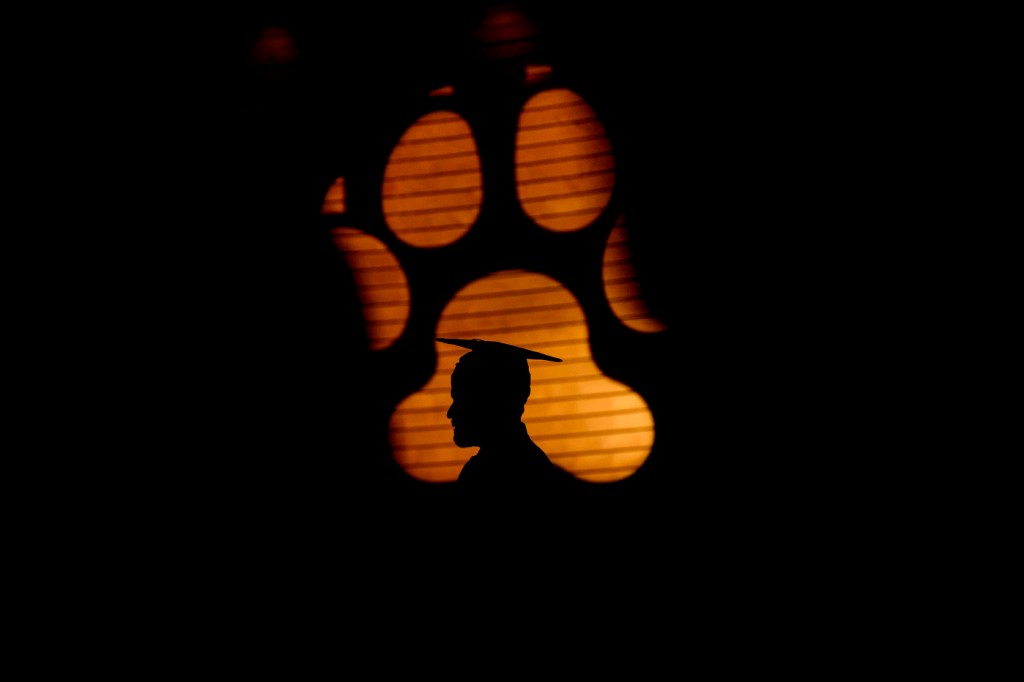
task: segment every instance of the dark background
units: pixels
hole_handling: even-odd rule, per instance
[[[873,11],[682,6],[669,13],[658,3],[523,3],[545,28],[554,69],[588,87],[612,135],[645,299],[670,328],[647,367],[660,363],[658,449],[632,484],[586,504],[554,533],[480,536],[477,525],[398,473],[379,447],[381,411],[373,379],[393,377],[369,356],[349,273],[323,236],[317,211],[340,158],[357,168],[377,132],[418,112],[410,102],[460,61],[460,38],[478,5],[453,2],[415,8],[386,2],[328,8],[267,2],[228,10],[158,3],[135,9],[62,8],[28,25],[11,16],[14,56],[8,76],[27,85],[8,101],[8,112],[34,119],[12,129],[12,146],[28,151],[16,177],[42,189],[10,217],[10,235],[44,235],[40,267],[13,297],[32,311],[29,331],[31,390],[16,397],[44,414],[12,458],[37,467],[11,525],[31,539],[23,560],[45,583],[31,595],[34,615],[84,641],[87,654],[168,666],[198,650],[261,666],[288,632],[334,653],[334,629],[345,629],[350,649],[386,640],[396,658],[438,635],[459,653],[475,626],[521,615],[529,645],[583,635],[585,654],[619,652],[626,669],[680,664],[679,651],[703,645],[724,660],[845,665],[883,639],[904,652],[909,619],[947,607],[934,565],[951,565],[946,529],[962,528],[958,485],[934,485],[935,459],[952,427],[928,409],[948,395],[936,338],[913,329],[949,297],[920,272],[960,267],[927,249],[949,198],[914,188],[916,173],[943,154],[930,107],[909,106],[936,65],[917,47],[923,19]],[[291,27],[301,54],[299,71],[282,82],[254,70],[248,54],[258,30],[271,23]],[[109,638],[96,622],[110,615],[124,638]],[[939,496],[956,498],[953,512],[937,513]],[[92,647],[83,635],[99,631],[106,646]],[[520,598],[538,584],[542,599]]]
[[[410,481],[379,448],[389,414],[379,388],[389,369],[372,362],[349,272],[325,236],[318,209],[329,182],[377,153],[380,133],[415,115],[425,90],[469,77],[478,64],[465,38],[485,3],[406,7],[391,3],[327,8],[270,3],[238,10],[149,12],[123,31],[98,30],[69,68],[83,85],[73,100],[87,118],[79,155],[96,210],[119,228],[117,265],[107,282],[128,331],[108,350],[125,369],[125,415],[110,426],[134,454],[125,470],[141,503],[159,500],[159,519],[212,546],[270,536],[292,547],[337,546],[339,535],[374,543],[456,536],[444,494]],[[890,186],[870,169],[886,108],[874,94],[873,66],[854,38],[858,18],[692,7],[667,12],[655,3],[589,4],[521,3],[538,24],[545,61],[591,96],[613,139],[640,283],[651,310],[669,325],[647,367],[659,366],[659,447],[633,481],[589,498],[574,527],[611,543],[655,537],[659,546],[744,539],[750,547],[833,537],[870,508],[847,502],[883,468],[871,446],[892,412],[867,398],[886,333],[868,317],[896,315],[892,307],[873,308],[881,269],[879,207]],[[299,57],[285,75],[252,63],[250,51],[260,28],[286,26],[295,38]]]

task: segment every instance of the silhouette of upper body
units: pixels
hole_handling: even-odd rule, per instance
[[[451,377],[451,404],[447,412],[453,428],[453,440],[459,448],[479,447],[478,452],[465,463],[457,479],[456,488],[460,499],[509,511],[547,510],[564,499],[576,478],[554,463],[532,439],[522,418],[531,389],[528,359],[539,359],[558,362],[557,358],[498,342],[477,340],[437,339],[443,342],[470,348],[458,361]]]

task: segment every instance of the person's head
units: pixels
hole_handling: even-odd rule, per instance
[[[482,444],[490,434],[499,433],[521,420],[531,389],[531,377],[527,358],[561,361],[556,358],[502,343],[476,340],[467,341],[446,339],[438,339],[444,342],[471,348],[470,352],[463,355],[457,363],[451,377],[451,390],[452,402],[446,414],[452,423],[455,443],[460,447],[468,447]]]

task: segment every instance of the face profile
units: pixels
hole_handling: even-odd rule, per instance
[[[552,482],[572,476],[551,461],[541,448],[532,441],[522,419],[530,393],[531,378],[528,360],[562,361],[558,358],[500,342],[475,339],[466,340],[437,338],[441,342],[471,349],[459,359],[451,376],[451,404],[446,414],[452,425],[454,442],[459,448],[480,447],[479,451],[466,462],[457,480],[457,485],[464,490],[488,494],[529,495],[546,489]]]
[[[530,392],[530,374],[526,358],[513,351],[507,350],[486,349],[471,351],[460,358],[452,375],[451,382],[452,403],[446,415],[452,422],[455,443],[460,447],[479,446],[520,421]]]

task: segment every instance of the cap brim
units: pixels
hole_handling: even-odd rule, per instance
[[[472,351],[506,353],[519,356],[524,358],[556,362],[561,362],[561,359],[532,350],[501,342],[477,339],[464,339],[436,338],[437,341],[466,348]]]

